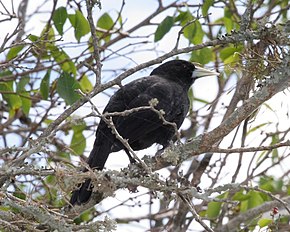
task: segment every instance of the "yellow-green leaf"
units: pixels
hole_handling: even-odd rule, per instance
[[[68,73],[72,73],[75,77],[76,73],[76,67],[74,63],[75,62],[72,62],[70,58],[65,51],[64,51],[53,45],[51,46],[48,47],[48,48],[50,51],[52,56],[55,60],[60,66],[63,71]]]
[[[207,213],[207,217],[210,219],[214,219],[217,218],[220,212],[222,203],[220,202],[210,202],[208,205]]]
[[[253,208],[260,205],[264,203],[264,201],[260,193],[256,191],[251,191],[249,192],[250,198],[248,200],[248,209]]]
[[[37,42],[39,39],[39,37],[35,35],[31,34],[28,36],[28,39],[33,42]]]
[[[97,27],[107,30],[109,30],[113,28],[114,22],[111,17],[108,13],[104,13],[98,20],[97,23]],[[103,41],[108,42],[110,39],[111,35],[105,32],[99,32],[98,30],[97,34],[99,38],[105,40]],[[105,38],[104,35],[104,34],[106,34]]]
[[[194,23],[194,35],[191,41],[194,44],[199,44],[203,42],[203,38],[205,33],[204,32],[202,29],[202,27],[199,21],[197,19]]]
[[[108,13],[104,13],[98,20],[97,23],[97,27],[99,27],[107,30],[111,29],[114,24],[114,22],[111,17]]]
[[[93,90],[93,86],[92,84],[86,75],[84,75],[79,82],[80,83],[80,87],[83,92],[87,93]]]
[[[271,136],[273,137],[272,138],[271,145],[274,145],[278,143],[279,141],[279,135],[275,134]],[[273,160],[279,156],[278,149],[273,149],[272,152],[272,160]]]
[[[83,131],[86,127],[85,123],[80,125],[76,125],[72,127],[73,131],[74,131],[70,146],[72,150],[74,150],[75,153],[79,155],[83,154],[84,151],[86,147],[86,140],[83,134]]]
[[[213,201],[209,203],[206,211],[207,212],[206,214],[209,219],[213,219],[217,218],[220,212],[222,204],[222,202],[215,202]],[[228,196],[228,192],[226,192],[222,194],[217,197],[219,199],[223,199],[227,197]]]
[[[31,107],[32,103],[30,95],[31,94],[27,91],[19,93],[21,94],[20,96],[22,103],[22,109],[25,115],[28,115]]]
[[[235,63],[238,61],[239,61],[240,57],[237,53],[241,53],[242,49],[242,47],[240,46],[236,47],[230,46],[232,47],[227,47],[221,50],[220,55],[221,60],[226,64]]]
[[[47,29],[48,25],[46,25],[42,31],[41,34],[41,39],[43,39],[44,40],[46,44],[51,44],[53,43],[54,45],[55,38],[55,34],[53,29],[50,25],[49,29]],[[47,42],[48,41],[50,42]]]
[[[262,228],[267,226],[272,223],[273,223],[273,220],[268,218],[262,218],[258,221],[258,225]]]
[[[268,123],[263,123],[256,126],[250,129],[247,133],[247,135],[248,135],[253,132],[257,130],[257,129],[261,129],[260,128],[270,124],[272,123],[270,123],[266,122]]]
[[[22,106],[22,102],[21,99],[15,91],[14,93],[13,86],[13,82],[0,82],[0,91],[4,100],[8,103],[9,108],[13,111],[17,110],[18,109]]]
[[[240,191],[234,194],[234,197],[233,195],[232,200],[239,201],[244,201],[249,199],[251,197],[247,194],[245,194],[244,195],[243,190]]]

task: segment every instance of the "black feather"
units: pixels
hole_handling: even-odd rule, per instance
[[[151,99],[156,98],[158,102],[156,109],[165,111],[164,117],[167,121],[176,123],[177,128],[180,127],[189,109],[189,100],[187,94],[188,90],[195,80],[192,76],[195,67],[192,63],[181,60],[173,60],[165,63],[153,70],[150,76],[136,80],[120,88],[111,98],[103,112],[120,112],[142,106],[148,106]],[[148,109],[132,113],[125,117],[121,116],[117,116],[113,117],[113,121],[116,128],[120,135],[128,141],[133,150],[142,150],[156,143],[163,145],[163,149],[168,146],[170,141],[176,132],[173,127],[169,125],[165,125],[156,112]],[[99,170],[103,169],[106,161],[110,153],[124,149],[126,150],[120,141],[112,134],[111,130],[103,120],[101,120],[96,132],[96,137],[93,148],[87,162],[90,168]],[[92,188],[89,180],[87,180],[78,189],[74,191],[70,201],[71,205],[84,203],[90,199]]]

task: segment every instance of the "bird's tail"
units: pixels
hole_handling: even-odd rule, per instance
[[[73,191],[70,201],[70,204],[73,205],[78,204],[78,205],[86,203],[89,200],[92,193],[92,189],[91,180],[89,179],[87,179],[84,183],[80,184],[80,185],[79,189]]]
[[[113,143],[113,139],[103,135],[104,134],[97,133],[93,148],[87,161],[88,164],[91,169],[103,170],[106,161],[111,151],[111,148]],[[91,183],[91,179],[86,179],[85,182],[79,185],[79,188],[74,191],[73,190],[72,196],[70,200],[70,204],[73,205],[78,204],[78,205],[86,203],[89,200],[92,193],[93,186]]]

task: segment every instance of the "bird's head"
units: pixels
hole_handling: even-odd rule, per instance
[[[179,83],[188,89],[193,84],[196,79],[207,76],[215,76],[219,75],[219,73],[214,71],[211,71],[207,69],[200,67],[196,66],[192,63],[184,60],[173,60],[165,63],[156,68],[152,71],[150,75],[157,75],[163,77],[167,79],[173,80]]]

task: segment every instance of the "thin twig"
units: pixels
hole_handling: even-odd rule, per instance
[[[88,15],[88,20],[90,27],[92,38],[93,53],[93,57],[96,62],[96,68],[91,68],[94,73],[95,73],[96,79],[96,86],[99,86],[101,82],[101,68],[102,66],[100,60],[100,56],[98,44],[99,40],[97,36],[96,30],[92,14],[92,9],[94,5],[95,2],[91,0],[86,0],[87,11]]]
[[[285,147],[290,146],[290,142],[288,139],[288,141],[272,145],[268,146],[250,147],[233,148],[229,149],[225,149],[216,147],[212,147],[210,150],[210,152],[219,153],[232,153],[249,152],[263,151],[267,150],[272,151],[270,150],[276,149],[280,147]]]

